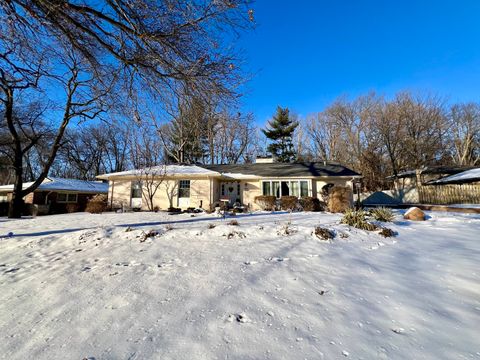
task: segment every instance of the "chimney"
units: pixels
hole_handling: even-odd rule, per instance
[[[255,162],[256,164],[265,163],[274,163],[274,158],[272,156],[268,157],[265,157],[257,156]]]

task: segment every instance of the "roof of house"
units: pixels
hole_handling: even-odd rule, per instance
[[[150,175],[163,176],[173,176],[177,175],[192,176],[207,176],[220,175],[219,173],[204,168],[196,165],[159,165],[147,168],[141,169],[134,169],[125,171],[106,174],[100,175],[96,177],[99,179],[108,179],[113,177],[134,176]]]
[[[480,181],[480,168],[476,168],[465,171],[436,180],[428,182],[428,184],[445,184],[464,183],[475,182]]]
[[[440,174],[452,175],[474,168],[470,166],[427,166],[420,169],[414,170],[409,170],[403,171],[397,174],[397,176],[393,175],[388,177],[386,177],[391,179],[398,178],[415,177],[418,170],[422,174],[429,174],[431,175]]]
[[[309,162],[283,163],[276,162],[272,163],[237,164],[231,165],[200,165],[203,167],[210,170],[215,171],[228,176],[239,174],[244,176],[271,177],[300,177],[305,176],[309,177],[346,176],[361,176],[358,173],[350,169],[339,164],[324,162]]]
[[[108,193],[108,184],[97,181],[88,181],[73,179],[68,179],[52,177],[48,177],[42,182],[36,190],[45,191],[67,191],[87,193]],[[0,186],[0,192],[13,191],[14,185],[12,184]],[[23,190],[30,186],[33,182],[24,182],[23,185]]]
[[[177,175],[184,176],[219,176],[237,179],[252,179],[264,177],[316,177],[339,176],[359,177],[360,174],[339,164],[324,162],[299,162],[297,163],[272,163],[217,165],[161,165],[145,169],[137,169],[101,175],[97,176],[98,179],[108,179],[117,177],[134,176],[141,176],[147,174],[152,174],[160,176],[173,176]]]

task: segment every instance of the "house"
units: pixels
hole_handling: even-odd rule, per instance
[[[460,166],[431,166],[420,169],[407,171],[400,173],[396,176],[389,177],[393,182],[393,190],[386,193],[401,203],[414,204],[427,204],[444,205],[462,203],[480,203],[479,195],[480,177],[480,168]]]
[[[465,171],[460,172],[446,177],[441,178],[437,180],[431,180],[426,184],[433,185],[458,184],[480,184],[480,168],[472,168],[472,169]]]
[[[391,176],[386,179],[393,181],[393,189],[389,195],[390,195],[401,203],[415,204],[424,203],[426,199],[422,198],[420,193],[423,189],[423,187],[433,181],[468,170],[472,169],[472,167],[458,166],[430,166],[419,169],[403,171],[395,176]]]
[[[88,199],[95,195],[108,193],[108,184],[98,181],[88,181],[51,177],[47,177],[35,191],[27,195],[24,200],[26,206],[25,213],[48,214],[61,213],[79,211],[84,211],[87,203]],[[8,211],[8,204],[11,198],[14,186],[12,184],[0,186],[0,211],[1,215],[6,215]],[[22,185],[25,189],[33,183],[27,182]]]
[[[171,207],[178,207],[184,209],[192,207],[212,210],[222,202],[231,205],[238,203],[253,209],[259,208],[255,201],[255,197],[261,195],[273,195],[278,198],[289,195],[300,197],[311,196],[320,198],[323,190],[334,185],[352,186],[354,180],[360,178],[359,174],[341,165],[327,162],[289,163],[278,163],[262,158],[259,162],[252,164],[220,165],[163,165],[145,169],[140,169],[102,175],[96,178],[103,180],[108,180],[109,186],[108,196],[110,205],[113,209],[125,207],[148,209],[148,199],[149,187],[155,187],[156,191],[153,197],[153,204],[160,209],[166,210]]]

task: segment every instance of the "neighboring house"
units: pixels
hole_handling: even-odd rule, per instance
[[[88,199],[97,194],[107,194],[108,190],[108,184],[98,181],[88,181],[48,177],[42,183],[35,191],[27,195],[24,199],[26,206],[26,213],[51,214],[78,211],[84,211]],[[4,185],[0,187],[0,209],[1,215],[6,215],[8,208],[8,203],[11,198],[14,185]],[[22,185],[24,189],[31,185],[31,182],[27,182]]]
[[[420,169],[404,171],[395,176],[391,176],[386,179],[393,180],[393,190],[387,193],[400,202],[411,204],[426,203],[426,199],[422,198],[421,193],[423,187],[433,181],[468,170],[472,169],[472,167],[452,166],[431,166]]]
[[[289,195],[301,197],[310,196],[321,198],[322,191],[325,186],[329,187],[334,185],[351,186],[354,179],[362,177],[357,173],[338,164],[324,162],[308,163],[277,163],[263,159],[255,164],[229,165],[165,165],[144,169],[127,171],[96,176],[98,179],[109,180],[109,203],[113,209],[125,207],[148,209],[148,202],[146,198],[148,187],[152,185],[152,178],[157,178],[156,183],[161,182],[153,198],[154,205],[160,209],[166,210],[170,207],[178,207],[184,209],[192,207],[212,210],[222,202],[232,205],[238,203],[253,209],[259,209],[255,202],[255,197],[261,195],[273,195],[278,198]]]
[[[426,184],[433,185],[459,184],[480,184],[480,168],[474,168],[469,170],[461,172],[436,180],[431,180]]]
[[[433,204],[444,205],[460,203],[480,203],[479,194],[480,181],[478,180],[480,170],[479,168],[459,166],[433,166],[415,170],[407,171],[400,173],[396,176],[389,177],[393,182],[393,190],[384,192],[398,202],[406,204]],[[367,198],[367,203],[371,200]]]

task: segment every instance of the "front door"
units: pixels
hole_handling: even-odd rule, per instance
[[[221,184],[221,191],[220,198],[223,199],[228,199],[229,206],[233,206],[236,202],[241,202],[240,186],[240,182],[225,182]]]
[[[181,180],[179,181],[178,190],[178,207],[184,209],[185,209],[190,207],[190,180]]]

